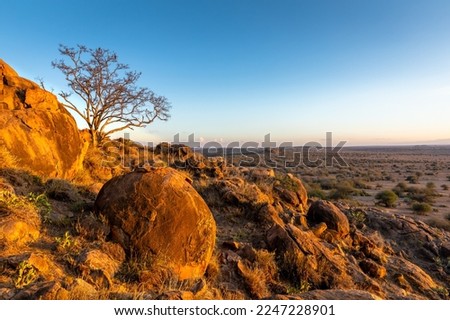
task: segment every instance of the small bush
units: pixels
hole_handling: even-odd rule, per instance
[[[398,197],[403,198],[405,195],[406,190],[408,189],[407,185],[403,182],[401,182],[397,184],[392,190]]]
[[[24,288],[38,279],[38,274],[36,268],[27,261],[22,261],[18,266],[16,272],[16,278],[14,282],[14,286],[19,289]]]
[[[436,189],[436,185],[432,182],[428,182],[426,185],[426,188],[431,190],[435,190]]]
[[[286,189],[291,191],[296,192],[299,190],[300,186],[298,182],[296,180],[292,179],[287,175],[277,175],[276,178],[277,181],[279,181],[280,185],[283,189]]]
[[[354,187],[358,189],[371,189],[371,186],[367,184],[363,181],[358,179],[354,179],[353,182]]]
[[[314,188],[312,189],[307,189],[307,193],[309,198],[313,198],[326,199],[326,195],[324,191],[319,188]]]
[[[449,190],[449,189],[448,185],[444,184],[440,186],[442,187],[441,188],[445,191]]]
[[[382,204],[387,207],[390,208],[395,207],[395,204],[398,199],[398,197],[396,193],[395,193],[391,190],[385,190],[376,194],[375,199],[378,200],[377,204]]]
[[[28,200],[34,204],[37,208],[42,217],[43,217],[45,221],[47,216],[51,213],[52,209],[51,205],[46,195],[45,194],[41,194],[29,193],[28,196]]]
[[[419,178],[415,175],[410,175],[412,176],[408,176],[406,179],[406,181],[407,181],[412,184],[417,184],[419,180]]]
[[[319,181],[320,187],[321,189],[326,190],[330,190],[335,188],[337,183],[338,182],[334,179],[322,179]]]
[[[326,198],[326,194],[321,188],[320,184],[316,182],[309,181],[305,181],[305,179],[303,179],[303,182],[307,192],[308,197],[311,198],[315,198],[324,199]]]
[[[357,210],[353,211],[349,214],[349,221],[357,225],[365,223],[366,219],[366,214],[363,210],[359,209],[355,209]]]
[[[352,195],[353,195],[355,194],[355,190],[352,185],[349,182],[345,181],[337,185],[336,189],[330,191],[329,196],[329,198],[334,200],[345,199],[350,199]]]
[[[412,208],[412,210],[416,213],[420,214],[424,214],[432,211],[432,207],[427,203],[419,202],[415,202],[417,203],[413,203]]]
[[[408,194],[408,198],[412,200],[417,202],[421,202],[430,204],[434,203],[434,199],[439,195],[435,189],[427,188],[408,187],[410,188],[407,189]]]

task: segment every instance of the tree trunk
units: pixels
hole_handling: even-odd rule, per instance
[[[94,129],[90,129],[91,141],[93,147],[96,148],[98,147],[98,135],[96,130]]]

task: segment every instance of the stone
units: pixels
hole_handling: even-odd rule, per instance
[[[90,300],[97,299],[98,297],[98,293],[94,286],[92,285],[80,278],[76,278],[67,290],[69,292],[69,296],[71,300]]]
[[[276,252],[278,259],[281,263],[282,272],[290,274],[291,280],[295,282],[300,281],[307,275],[309,283],[316,287],[325,288],[348,288],[353,285],[353,281],[348,273],[346,261],[343,256],[335,254],[334,252],[310,231],[303,231],[291,224],[283,226],[279,225],[275,225],[267,231],[267,242],[271,250]]]
[[[306,300],[381,300],[381,298],[376,295],[366,291],[358,290],[347,290],[331,289],[329,290],[314,290],[299,294],[299,297]]]
[[[380,279],[385,278],[387,273],[386,268],[383,268],[385,267],[379,265],[373,261],[368,259],[366,259],[359,262],[359,265],[363,271],[365,273],[371,277],[374,278]]]
[[[125,259],[125,253],[123,249],[120,245],[114,243],[110,243],[103,243],[101,247],[97,249],[87,250],[80,255],[78,267],[83,278],[88,282],[100,288],[103,287],[112,287],[112,280],[114,276],[119,270],[122,263]]]
[[[68,111],[58,102],[56,96],[42,89],[35,83],[18,76],[16,72],[2,60],[0,60],[0,81],[3,85],[0,96],[0,102],[4,106],[0,116],[0,147],[5,148],[16,161],[17,167],[28,170],[38,175],[68,179],[73,178],[83,167],[83,159],[87,149],[87,145],[83,143],[75,121]]]
[[[425,295],[429,298],[434,299],[439,299],[439,297],[435,290],[439,287],[438,286],[431,276],[418,266],[407,260],[401,257],[391,256],[388,260],[386,266],[388,270],[394,274],[401,274],[405,283],[408,283],[414,292]]]
[[[3,243],[9,245],[13,245],[20,246],[25,245],[38,239],[40,235],[40,218],[34,206],[25,204],[18,206],[13,205],[7,206],[0,206],[0,244]],[[3,195],[7,197],[7,194]]]
[[[171,168],[152,169],[148,172],[134,172],[114,178],[106,183],[101,190],[95,202],[95,211],[99,214],[103,214],[108,220],[112,230],[111,235],[112,240],[119,243],[126,251],[128,255],[135,254],[142,259],[152,258],[155,264],[168,269],[180,280],[202,277],[211,258],[215,243],[216,231],[216,225],[211,212],[202,198],[188,182],[183,174]]]
[[[19,300],[42,300],[59,299],[57,298],[63,299],[67,299],[67,292],[63,292],[65,291],[58,282],[52,281],[47,281],[45,282],[40,282],[34,283],[27,287],[16,292],[12,299]]]
[[[283,175],[276,178],[273,189],[282,201],[289,205],[295,207],[299,212],[305,213],[308,205],[308,198],[306,189],[303,184],[301,180],[289,173],[290,174]]]
[[[300,203],[299,198],[298,198],[296,193],[293,191],[285,189],[279,189],[277,190],[279,194],[281,199],[287,203],[294,206],[295,207],[300,205]]]
[[[314,225],[318,224],[322,222],[327,225],[327,229],[336,231],[339,237],[346,237],[349,233],[350,229],[349,222],[345,214],[331,202],[322,200],[318,200],[313,203],[309,209],[307,214],[307,218],[308,222]]]
[[[442,244],[440,248],[440,253],[443,257],[444,258],[449,258],[450,256],[450,242],[446,242]]]
[[[189,291],[169,291],[163,293],[157,297],[156,296],[156,300],[194,300],[195,297],[193,293]]]
[[[253,180],[263,180],[269,178],[274,178],[275,176],[275,172],[273,169],[263,168],[254,168],[250,170],[250,175]]]
[[[264,193],[253,183],[249,183],[243,179],[234,177],[231,178],[217,181],[216,186],[222,196],[224,200],[233,205],[246,207],[250,209],[258,209],[267,204],[271,204],[270,198]]]
[[[320,238],[325,231],[327,230],[327,226],[323,221],[312,228],[314,235]]]
[[[60,267],[54,263],[49,255],[42,253],[34,253],[33,251],[28,259],[28,263],[32,265],[39,273],[42,276],[47,280],[51,281],[63,277],[64,273]]]

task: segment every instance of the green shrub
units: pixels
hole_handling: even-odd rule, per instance
[[[329,195],[328,196],[329,198],[334,200],[345,199],[350,199],[352,195],[356,194],[355,193],[355,190],[352,185],[349,182],[345,181],[337,185],[336,189],[330,191]]]
[[[412,210],[416,213],[420,214],[424,214],[432,211],[432,207],[427,203],[419,202],[415,202],[417,203],[413,203],[412,208]]]
[[[412,176],[408,176],[406,179],[406,181],[407,181],[412,184],[417,184],[419,179],[418,178],[416,175],[410,175]]]
[[[439,195],[435,189],[429,188],[424,188],[410,187],[407,189],[408,195],[407,193],[408,197],[409,198],[413,201],[427,203],[431,204],[434,203],[434,199]]]
[[[432,182],[428,182],[426,185],[426,188],[431,190],[435,190],[436,189],[436,185]]]
[[[284,189],[290,190],[291,191],[296,192],[299,190],[300,186],[298,182],[290,177],[289,176],[289,175],[280,174],[276,176],[276,180],[280,182],[280,186]]]
[[[376,194],[375,199],[378,200],[377,204],[382,204],[387,207],[390,208],[394,207],[396,202],[398,199],[398,197],[396,193],[391,190],[385,190]]]
[[[41,194],[29,193],[27,197],[29,201],[35,205],[44,221],[47,221],[52,210],[52,207],[46,195],[45,194]]]
[[[16,288],[20,289],[27,286],[32,283],[38,278],[38,274],[36,268],[27,261],[22,261],[18,266],[16,272],[16,277],[14,281],[14,285]]]
[[[322,179],[319,181],[321,189],[326,190],[330,190],[335,188],[337,183],[338,182],[334,179]]]
[[[320,189],[312,189],[308,191],[308,196],[309,198],[313,198],[326,199],[326,195],[325,192]]]
[[[371,186],[367,184],[363,181],[358,179],[354,179],[353,182],[354,187],[358,189],[371,189]]]
[[[406,190],[408,189],[407,185],[403,182],[401,182],[397,184],[392,190],[397,196],[403,198],[405,195]]]

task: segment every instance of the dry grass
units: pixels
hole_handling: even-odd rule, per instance
[[[262,249],[263,250],[257,250],[255,251],[256,255],[255,254],[256,259],[255,263],[258,269],[261,269],[265,275],[265,280],[268,282],[274,281],[278,281],[278,274],[279,272],[278,267],[276,263],[275,254],[274,252],[270,252],[266,250]]]
[[[267,287],[266,275],[262,269],[255,266],[249,266],[245,263],[239,260],[239,271],[249,292],[253,298],[260,299],[267,297],[271,294],[270,293]]]
[[[37,219],[38,208],[36,206],[28,197],[22,196],[18,196],[15,194],[8,191],[0,191],[0,212],[28,221]]]
[[[292,251],[286,251],[283,255],[281,261],[281,273],[284,279],[288,281],[292,286],[292,291],[301,291],[306,288],[309,290],[311,287],[309,282],[312,278],[310,276],[311,272],[310,268],[306,266],[307,262],[305,258],[301,256],[296,252]],[[308,283],[309,285],[305,285]]]
[[[216,253],[211,258],[207,267],[205,275],[208,282],[213,283],[215,282],[220,274],[220,268],[219,259]]]
[[[429,225],[437,228],[442,229],[446,231],[450,232],[450,221],[449,219],[435,218],[430,218],[425,221],[429,224]]]
[[[16,168],[17,166],[17,158],[10,153],[5,147],[0,145],[0,166],[6,168]]]
[[[269,284],[278,282],[278,268],[275,259],[275,254],[271,253],[266,250],[255,250],[255,260],[252,264],[248,260],[238,261],[238,271],[244,281],[245,286],[252,297],[258,299],[266,298],[270,296]]]
[[[48,196],[53,199],[66,202],[74,202],[80,200],[80,196],[77,189],[69,182],[65,180],[59,179],[49,179],[45,184],[45,191]]]

